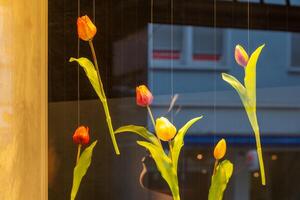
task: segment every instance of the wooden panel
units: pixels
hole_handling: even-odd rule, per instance
[[[0,62],[0,170],[0,199],[19,200],[38,200],[47,199],[47,0],[41,0],[19,1],[15,0],[0,0],[0,33],[1,37],[0,52],[1,57]]]

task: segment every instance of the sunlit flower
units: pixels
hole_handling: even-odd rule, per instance
[[[97,31],[97,29],[96,27],[87,15],[79,17],[78,16],[77,23],[77,29],[79,38],[85,41],[87,41],[92,40],[95,35]]]
[[[136,101],[137,105],[144,107],[148,106],[152,103],[153,99],[153,95],[152,94],[149,90],[145,85],[141,85],[137,87],[136,88]]]
[[[247,53],[241,45],[237,45],[235,49],[235,59],[238,64],[243,67],[246,67],[249,59],[249,57]]]
[[[221,139],[217,144],[215,147],[214,152],[214,156],[216,160],[219,160],[223,158],[226,153],[226,143],[225,139]]]
[[[247,66],[245,69],[244,85],[233,76],[222,72],[222,78],[232,86],[238,93],[244,106],[256,138],[257,151],[260,168],[262,185],[266,185],[266,180],[265,175],[263,158],[260,137],[259,125],[258,124],[256,112],[256,65],[259,57],[265,45],[263,44],[256,49],[251,55],[247,62]],[[242,49],[238,44],[236,49]]]
[[[172,139],[176,134],[177,131],[175,126],[170,122],[169,121],[167,118],[161,117],[156,120],[156,125],[155,127],[156,133],[159,139],[161,139],[163,141],[168,141]]]
[[[75,144],[79,144],[84,145],[88,144],[90,139],[89,134],[89,129],[88,127],[80,126],[76,129],[76,130],[73,136],[73,140]]]

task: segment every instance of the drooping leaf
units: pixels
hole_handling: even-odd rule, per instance
[[[117,142],[114,133],[112,122],[110,115],[109,108],[108,106],[106,97],[104,92],[103,87],[101,80],[101,77],[98,77],[98,74],[92,62],[88,59],[84,57],[82,57],[77,59],[75,58],[70,58],[69,61],[70,62],[76,61],[84,70],[100,100],[102,103],[105,112],[107,124],[108,125],[109,131],[116,154],[118,155],[120,154]]]
[[[84,70],[88,78],[94,89],[101,101],[105,100],[104,99],[101,93],[101,91],[99,83],[98,75],[93,64],[88,58],[82,57],[77,59],[75,58],[70,58],[69,61],[70,62],[76,61]]]
[[[201,117],[194,118],[189,121],[180,129],[175,137],[172,141],[171,143],[172,149],[172,159],[174,166],[174,167],[177,172],[177,169],[178,161],[181,149],[183,147],[184,143],[184,137],[190,127],[196,122],[201,119],[202,119],[203,116],[199,116]]]
[[[209,195],[208,200],[222,200],[223,198],[224,190],[225,192],[228,183],[232,175],[233,169],[233,164],[228,160],[224,160],[224,161],[220,163],[217,167],[214,175],[212,176],[210,189],[209,190]]]
[[[115,131],[115,134],[126,132],[131,132],[136,134],[144,138],[153,144],[161,147],[161,145],[159,141],[155,135],[154,135],[145,128],[146,127],[131,125],[126,125],[128,126],[123,126],[119,128]]]
[[[137,141],[138,144],[144,147],[149,150],[156,164],[156,165],[162,176],[168,184],[172,193],[174,200],[180,200],[179,188],[178,183],[177,172],[174,167],[172,163],[172,160],[167,156],[162,148],[162,147],[157,146],[149,142],[141,141]]]
[[[247,102],[247,92],[245,87],[234,77],[228,74],[224,73],[222,73],[222,76],[223,80],[230,84],[237,92],[239,95],[244,105],[245,102]]]
[[[245,76],[244,80],[245,88],[247,89],[248,97],[251,101],[251,107],[252,105],[255,109],[256,107],[256,67],[257,61],[259,57],[261,52],[265,45],[262,45],[256,49],[252,54],[246,67],[245,68]]]
[[[73,182],[71,194],[71,200],[73,200],[75,199],[83,177],[84,177],[91,163],[92,156],[93,150],[95,146],[97,143],[97,141],[95,141],[88,147],[83,151],[79,159],[77,164],[74,169],[73,176]]]

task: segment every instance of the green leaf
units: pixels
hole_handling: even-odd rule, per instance
[[[69,63],[70,62],[76,61],[84,70],[92,85],[94,89],[101,101],[105,100],[101,93],[101,88],[100,90],[98,75],[92,62],[88,59],[84,57],[79,58],[77,59],[72,57],[69,59]]]
[[[257,61],[259,57],[261,52],[265,45],[263,44],[254,51],[250,57],[250,58],[246,67],[245,68],[245,76],[244,81],[245,87],[247,91],[248,95],[248,97],[251,101],[251,106],[255,108],[256,108],[256,67]]]
[[[184,137],[189,128],[196,122],[201,119],[202,119],[203,116],[199,116],[201,117],[194,118],[189,121],[180,129],[175,137],[172,141],[171,143],[172,147],[172,151],[171,153],[172,159],[174,166],[174,167],[177,172],[177,169],[178,161],[181,149],[183,147],[184,143]]]
[[[91,161],[93,150],[95,146],[97,143],[97,141],[95,141],[88,147],[83,151],[79,159],[77,164],[74,169],[73,178],[73,184],[71,194],[71,200],[74,200],[76,196],[82,179],[85,175],[91,163]]]
[[[161,147],[161,145],[159,141],[155,135],[148,131],[145,127],[132,125],[126,125],[128,126],[123,126],[119,128],[115,131],[115,134],[126,132],[131,132],[136,134],[144,138],[153,144]]]
[[[225,73],[222,73],[222,76],[223,80],[230,84],[237,92],[239,95],[244,105],[245,102],[247,102],[247,94],[246,89],[235,77]]]
[[[222,200],[223,198],[224,190],[225,192],[228,183],[232,175],[233,169],[233,165],[229,160],[225,160],[222,162],[217,166],[215,174],[212,176],[212,180],[209,192],[209,195],[208,200]]]
[[[138,144],[144,147],[149,150],[155,162],[157,167],[161,174],[168,184],[172,193],[174,200],[180,200],[179,188],[178,183],[177,172],[174,167],[172,163],[172,161],[165,153],[162,147],[157,146],[149,142],[141,141],[137,141]]]

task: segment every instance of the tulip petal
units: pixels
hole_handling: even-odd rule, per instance
[[[82,57],[77,59],[75,58],[70,58],[69,62],[73,62],[76,61],[84,70],[94,89],[101,101],[105,100],[104,99],[101,93],[101,89],[100,89],[98,76],[94,66],[92,62],[88,59],[84,57]]]
[[[247,53],[241,45],[237,45],[235,49],[235,59],[238,64],[243,67],[246,67],[249,58]]]
[[[159,141],[156,136],[151,133],[145,128],[141,126],[129,125],[125,126],[123,126],[119,128],[115,131],[115,134],[126,132],[131,132],[137,134],[142,137],[144,138],[153,144],[161,147],[161,145]]]
[[[184,137],[190,127],[199,120],[202,119],[203,116],[199,116],[201,117],[194,118],[187,122],[178,132],[178,133],[172,141],[171,143],[172,147],[172,159],[174,166],[174,167],[177,172],[177,169],[178,161],[181,149],[183,147],[184,143]]]
[[[212,177],[211,185],[209,191],[209,195],[208,200],[222,200],[223,198],[224,190],[225,192],[228,183],[232,175],[233,169],[233,165],[229,160],[225,160],[222,162],[217,166],[215,174]]]
[[[220,160],[221,159],[225,156],[227,147],[226,142],[226,140],[225,139],[221,139],[217,144],[215,147],[214,152],[214,156],[216,160]]]
[[[73,182],[71,194],[71,200],[74,200],[76,196],[81,183],[82,179],[85,175],[91,163],[92,156],[93,150],[95,146],[97,143],[97,141],[95,141],[88,147],[83,151],[78,161],[78,164],[75,166],[74,171],[73,178]]]

